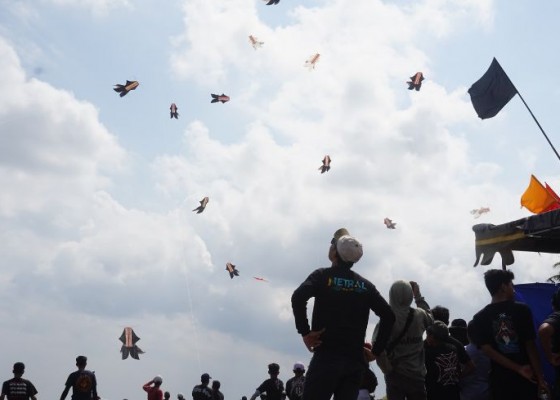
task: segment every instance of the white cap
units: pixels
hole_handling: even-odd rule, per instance
[[[362,244],[353,237],[349,235],[343,235],[338,239],[336,243],[337,251],[343,261],[348,262],[354,263],[359,261],[363,254]]]
[[[156,383],[162,383],[162,377],[160,375],[156,375],[153,379],[153,382]]]
[[[293,368],[294,371],[298,370],[305,371],[305,367],[304,364],[300,362],[296,362],[293,367]]]

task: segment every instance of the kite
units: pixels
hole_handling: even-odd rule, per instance
[[[129,327],[125,327],[122,334],[119,339],[123,344],[122,348],[121,346],[122,360],[128,358],[129,354],[133,358],[139,360],[139,355],[144,353],[136,344],[140,339],[135,333],[133,329]]]
[[[417,73],[409,78],[412,80],[407,82],[408,86],[408,90],[412,90],[414,89],[417,91],[419,91],[421,87],[422,83],[424,79],[423,74],[422,72],[417,72]]]
[[[191,211],[197,211],[198,214],[202,213],[205,209],[209,201],[209,199],[208,197],[204,197],[200,202],[200,206],[199,206]]]
[[[474,215],[474,218],[479,218],[482,214],[490,212],[490,208],[486,207],[481,207],[478,209],[474,209],[469,212],[473,215]]]
[[[318,53],[317,53],[312,56],[306,61],[304,66],[308,68],[310,70],[315,69],[315,67],[320,58],[320,54]]]
[[[213,94],[211,94],[212,99],[211,102],[212,103],[220,102],[224,103],[229,101],[230,99],[230,97],[222,93],[221,95]]]
[[[384,218],[384,223],[388,229],[396,229],[396,223],[394,222],[392,222],[392,220],[388,218]]]
[[[266,5],[270,5],[277,4],[281,1],[279,0],[263,0],[268,2],[267,3]]]
[[[255,280],[265,282],[270,282],[264,278],[260,277],[253,277]]]
[[[234,276],[239,276],[239,273],[235,265],[234,265],[229,262],[227,263],[226,264],[226,269],[229,273],[231,279],[232,277],[232,280]]]
[[[120,93],[120,97],[124,97],[129,91],[134,90],[140,85],[137,81],[131,81],[127,80],[125,85],[117,84],[114,85],[114,90],[118,93]]]
[[[260,48],[264,43],[265,42],[259,41],[258,42],[258,38],[254,37],[253,35],[249,35],[249,39],[250,43],[255,50],[258,48]]]
[[[178,119],[179,114],[178,113],[178,109],[175,103],[172,103],[170,107],[170,118],[173,118]]]
[[[329,155],[325,155],[325,156],[322,161],[322,167],[321,165],[318,169],[321,171],[321,175],[322,174],[330,170],[330,164],[331,160]]]

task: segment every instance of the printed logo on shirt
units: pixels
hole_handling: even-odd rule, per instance
[[[452,385],[457,385],[459,381],[459,371],[458,367],[459,363],[457,355],[454,351],[449,353],[437,355],[435,359],[435,363],[438,367],[439,373],[437,378],[437,382],[443,386]]]
[[[328,279],[327,285],[331,290],[338,291],[345,291],[352,292],[363,293],[367,291],[367,286],[366,288],[365,282],[352,279],[333,277]]]
[[[92,385],[92,380],[90,375],[84,373],[79,375],[76,381],[75,386],[76,390],[80,391],[81,392],[87,392],[91,391]]]
[[[520,351],[518,335],[514,329],[511,317],[504,313],[501,313],[496,320],[492,322],[492,326],[496,345],[501,353],[506,354],[518,353]]]

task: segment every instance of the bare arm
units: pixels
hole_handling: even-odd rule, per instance
[[[530,381],[535,382],[533,375],[533,370],[531,365],[521,365],[514,362],[501,354],[495,350],[489,344],[485,344],[480,347],[485,354],[493,361],[499,364],[505,368],[509,369],[519,374]]]
[[[544,378],[544,375],[542,370],[540,357],[537,350],[534,340],[529,340],[525,342],[525,346],[529,359],[532,368],[534,372],[534,376],[540,389],[547,389],[547,384]]]
[[[66,386],[62,393],[60,397],[60,400],[65,400],[66,397],[70,389],[70,386]]]
[[[548,361],[554,366],[560,366],[560,353],[552,353],[552,338],[555,332],[554,327],[549,323],[542,323],[538,330],[538,336],[543,349],[545,355]]]

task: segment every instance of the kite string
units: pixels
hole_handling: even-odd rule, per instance
[[[198,332],[195,315],[194,314],[192,299],[188,275],[188,269],[186,263],[187,258],[186,255],[186,244],[184,250],[185,259],[184,270],[185,279],[186,283],[187,295],[190,309],[192,325],[195,338],[195,344],[197,360],[198,368],[199,372],[201,370],[201,366],[199,346]]]

